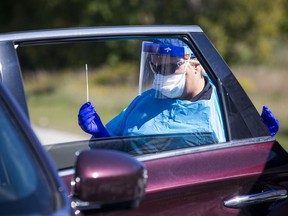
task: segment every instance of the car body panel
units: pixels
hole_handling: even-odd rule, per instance
[[[253,194],[265,190],[277,188],[287,187],[285,180],[288,176],[287,169],[287,154],[276,141],[266,141],[257,144],[241,145],[234,148],[225,148],[211,151],[193,152],[194,148],[190,153],[189,149],[176,151],[164,154],[162,158],[158,157],[153,160],[153,155],[142,156],[136,157],[144,163],[148,171],[148,180],[145,198],[137,210],[129,211],[112,212],[107,215],[140,215],[144,214],[155,215],[163,214],[168,215],[180,214],[187,215],[244,215],[252,212],[267,211],[263,206],[254,209],[249,206],[241,209],[223,207],[223,202],[235,196]],[[66,175],[62,172],[63,177],[68,184],[73,175]]]

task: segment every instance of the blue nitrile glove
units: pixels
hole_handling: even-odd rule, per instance
[[[108,137],[110,136],[107,130],[102,123],[100,118],[91,102],[85,102],[81,107],[78,114],[78,123],[82,130],[94,136],[95,137]]]
[[[264,122],[268,128],[271,134],[271,136],[273,136],[278,132],[280,125],[278,119],[275,117],[274,116],[271,111],[267,106],[263,106],[262,112],[261,116]]]

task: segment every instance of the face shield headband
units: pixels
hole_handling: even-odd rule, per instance
[[[152,43],[145,43],[142,51],[144,52],[147,57],[147,61],[149,61],[149,65],[152,72],[156,74],[169,75],[174,73],[178,67],[180,67],[185,61],[186,60],[190,59],[191,55],[191,53],[187,52],[187,48],[186,47],[182,47],[169,45],[158,44]]]

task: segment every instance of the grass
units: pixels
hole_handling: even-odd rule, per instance
[[[84,134],[77,124],[77,116],[79,108],[86,100],[86,93],[85,76],[82,74],[69,72],[60,74],[48,74],[44,72],[40,72],[37,76],[24,78],[31,121],[36,125],[43,127],[52,128],[80,134]],[[280,122],[280,130],[276,137],[284,148],[288,150],[288,113],[286,107],[288,103],[288,86],[286,82],[288,75],[284,68],[256,67],[233,67],[232,71],[238,79],[260,113],[263,105],[268,106],[273,112]],[[125,86],[119,86],[112,83],[111,86],[102,86],[97,83],[97,76],[107,80],[103,74],[105,70],[100,73],[90,73],[89,78],[91,82],[89,86],[89,92],[90,100],[96,108],[104,123],[106,123],[126,107],[137,94],[138,88],[136,85],[128,84]],[[127,83],[136,83],[133,79]]]

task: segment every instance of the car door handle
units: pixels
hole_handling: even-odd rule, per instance
[[[264,191],[260,193],[252,194],[250,195],[236,196],[228,200],[224,201],[224,206],[231,208],[240,208],[249,205],[257,204],[270,201],[275,201],[287,198],[287,190],[283,189],[273,189],[265,191]]]

